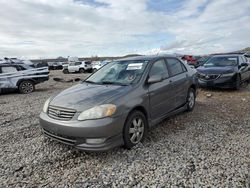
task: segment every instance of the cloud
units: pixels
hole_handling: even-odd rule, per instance
[[[123,0],[52,0],[39,0],[35,1],[31,0],[18,0],[6,1],[0,0],[1,11],[0,12],[0,57],[9,56],[46,57],[66,56],[71,55],[81,56],[102,55],[123,55],[129,53],[138,53],[162,51],[167,52],[195,53],[200,54],[234,50],[249,46],[250,40],[248,36],[250,32],[250,1],[244,1],[240,3],[235,0],[222,0],[218,1],[212,0],[182,0],[181,3],[173,3],[173,0],[165,1],[164,5],[170,3],[167,9],[159,9],[160,3],[152,5],[153,0],[135,0],[131,1]],[[172,7],[173,11],[169,11]]]

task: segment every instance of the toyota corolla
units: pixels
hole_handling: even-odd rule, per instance
[[[196,70],[192,69],[177,58],[173,56],[139,56],[115,61],[108,64],[93,74],[81,83],[63,91],[57,95],[50,98],[45,102],[43,109],[40,115],[40,124],[44,135],[56,140],[83,150],[94,151],[100,151],[107,150],[116,146],[124,146],[129,149],[140,142],[144,139],[149,128],[155,125],[168,116],[184,111],[192,111],[195,105],[197,79],[196,78]]]

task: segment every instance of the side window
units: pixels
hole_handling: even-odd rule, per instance
[[[71,62],[70,64],[69,62],[69,66],[75,66],[75,62]]]
[[[242,57],[239,56],[239,64],[242,64],[244,62],[242,58]]]
[[[241,56],[242,62],[245,63],[247,62],[245,58],[245,56]]]
[[[245,61],[246,62],[248,62],[248,58],[245,56],[244,55]]]
[[[17,69],[14,67],[10,66],[8,67],[2,67],[2,73],[10,73],[17,72]]]
[[[168,71],[165,63],[165,60],[161,59],[161,60],[156,61],[151,68],[150,73],[149,71],[149,76],[160,75],[164,76],[165,78],[169,77]]]
[[[172,58],[168,58],[167,60],[167,64],[170,72],[170,75],[173,76],[180,74],[186,71],[186,67],[184,67],[184,66],[181,62],[176,59]]]
[[[76,62],[75,65],[78,65],[76,66],[83,64],[80,62]]]

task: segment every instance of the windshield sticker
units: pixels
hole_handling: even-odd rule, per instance
[[[127,69],[128,70],[138,70],[142,69],[142,67],[143,63],[130,63],[132,64],[128,64]]]
[[[234,58],[228,58],[228,60],[233,61],[237,61],[237,58],[233,57]]]

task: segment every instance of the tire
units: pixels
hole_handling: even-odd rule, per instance
[[[84,69],[80,69],[79,72],[81,73],[85,73],[85,70]]]
[[[96,72],[97,70],[95,67],[92,72]]]
[[[18,87],[19,93],[24,94],[32,93],[35,89],[35,86],[33,82],[29,80],[24,80],[26,81],[22,81],[19,85]]]
[[[124,146],[126,149],[130,149],[134,146],[140,142],[145,138],[147,131],[148,127],[148,123],[146,118],[144,114],[142,112],[138,111],[134,111],[128,116],[127,121],[126,121],[124,126],[123,133]]]
[[[194,109],[195,105],[196,94],[194,89],[192,88],[191,87],[188,91],[187,100],[187,111],[192,111]]]
[[[68,69],[64,69],[63,72],[65,74],[69,74],[69,73]]]
[[[238,74],[236,80],[236,81],[234,89],[237,90],[239,90],[241,85],[241,78]]]

